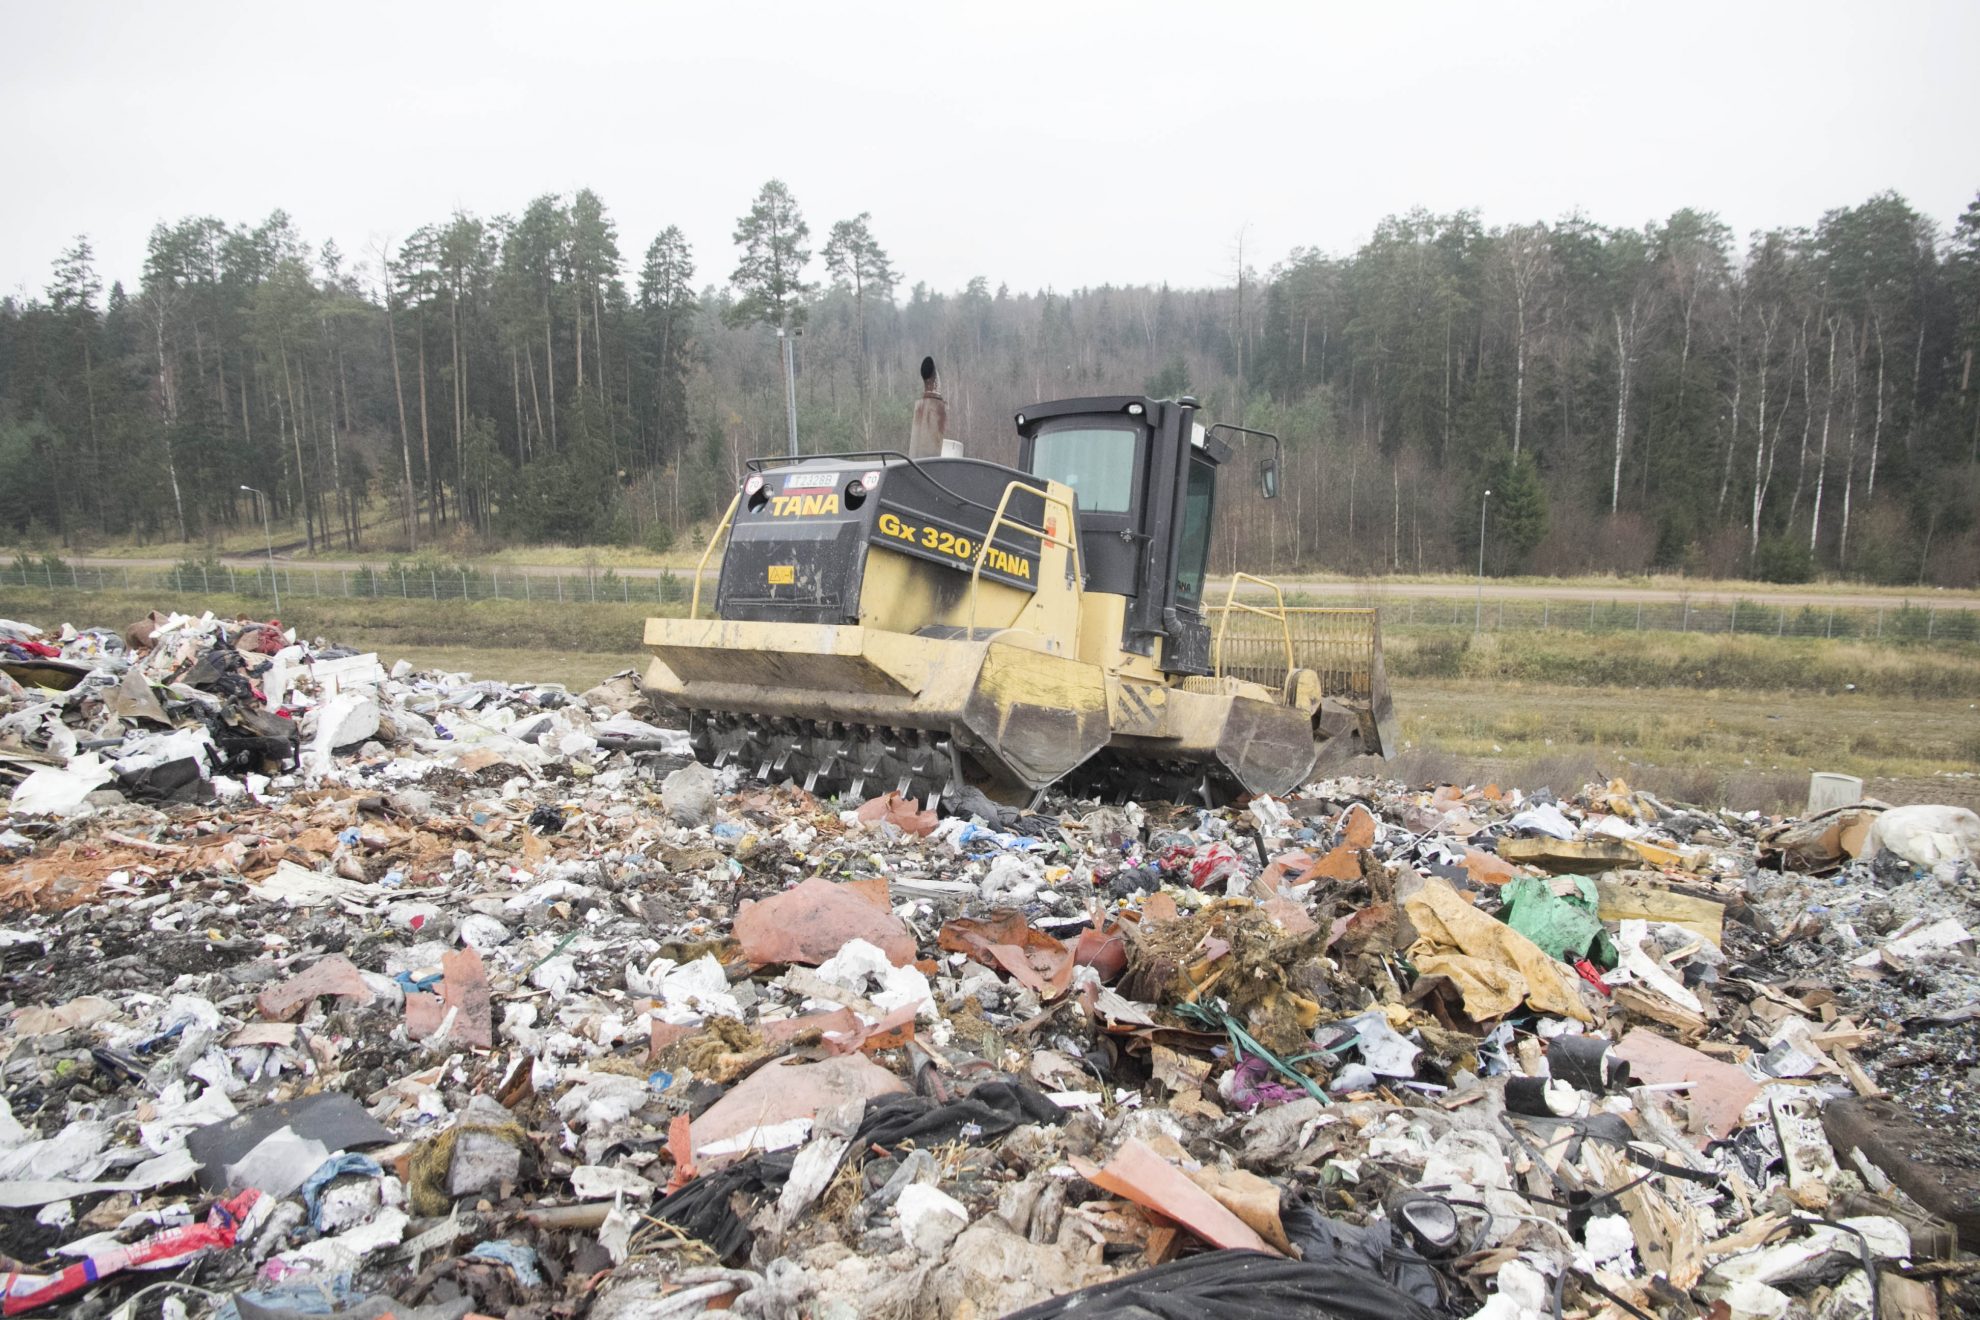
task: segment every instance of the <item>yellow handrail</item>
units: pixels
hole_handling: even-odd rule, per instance
[[[695,570],[695,582],[692,592],[689,619],[698,617],[698,604],[702,581],[707,563],[717,543],[729,528],[741,497],[740,490],[731,502],[711,537]]]
[[[1007,484],[984,537],[972,562],[968,637],[974,641],[977,630],[978,587],[982,566],[1001,526],[1036,537],[1040,544],[1042,586],[1042,551],[1047,544],[1068,548],[1072,561],[1075,595],[1083,591],[1083,569],[1076,537],[1062,538],[1052,531],[1034,527],[1006,517],[1007,505],[1014,492],[1021,490],[1038,496],[1048,512],[1055,507],[1063,510],[1066,518],[1065,525],[1070,533],[1074,525],[1072,506],[1069,501],[1051,494],[1045,489],[1013,480]]]
[[[1280,622],[1285,646],[1287,674],[1293,672],[1295,653],[1282,590],[1276,583],[1246,573],[1233,573],[1216,636],[1213,657],[1213,673],[1221,678],[1224,639],[1232,609],[1240,610],[1270,619],[1276,618]],[[1270,590],[1276,596],[1278,607],[1276,613],[1238,601],[1235,597],[1239,583],[1247,581]]]

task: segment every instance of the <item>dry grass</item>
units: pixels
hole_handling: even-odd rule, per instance
[[[1425,680],[1395,685],[1406,750],[1388,771],[1412,782],[1484,782],[1568,792],[1593,779],[1616,777],[1682,801],[1776,811],[1804,802],[1809,774],[1818,770],[1858,775],[1886,800],[1974,803],[1980,796],[1974,749],[1980,734],[1980,705],[1972,698],[1880,698],[1867,695],[1598,688],[1513,682]]]
[[[1780,584],[1749,580],[1690,577],[1676,574],[1585,575],[1555,577],[1541,576],[1491,577],[1484,584],[1488,597],[1495,588],[1563,588],[1628,591],[1645,589],[1690,594],[1697,597],[1760,598],[1773,594],[1804,594],[1829,588],[1852,595],[1887,596],[1894,602],[1906,598],[1956,596],[1971,599],[1974,593],[1948,591],[1922,586],[1882,586],[1842,579],[1825,578],[1798,584]],[[1464,574],[1395,574],[1379,576],[1357,576],[1327,572],[1301,573],[1287,571],[1268,575],[1285,586],[1337,586],[1345,593],[1363,594],[1378,600],[1385,584],[1429,585],[1446,587],[1452,597],[1468,596],[1476,587],[1477,577]]]
[[[1662,632],[1596,633],[1558,632],[1508,633],[1427,630],[1384,635],[1384,651],[1389,674],[1396,679],[1627,688],[1675,688],[1722,692],[1855,693],[1868,696],[1952,698],[1980,693],[1980,649],[1968,644],[1930,645]]]

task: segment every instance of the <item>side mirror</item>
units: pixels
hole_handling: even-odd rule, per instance
[[[1278,458],[1274,456],[1260,460],[1259,469],[1261,496],[1268,500],[1277,498],[1279,491],[1279,480],[1280,476]]]

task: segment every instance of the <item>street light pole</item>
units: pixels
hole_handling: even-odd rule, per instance
[[[1475,610],[1474,633],[1482,630],[1482,593],[1484,573],[1485,553],[1486,507],[1492,492],[1487,488],[1483,493],[1481,500],[1477,589],[1477,600]]]
[[[257,495],[264,525],[264,533],[271,576],[271,588],[273,595],[275,616],[279,618],[281,610],[277,572],[272,546],[272,534],[269,521],[269,499],[265,492],[253,487],[243,484],[238,488]]]
[[[787,412],[788,453],[792,458],[799,454],[795,397],[794,352],[794,340],[797,332],[790,329],[787,323],[780,326],[777,332],[781,342],[786,391]]]

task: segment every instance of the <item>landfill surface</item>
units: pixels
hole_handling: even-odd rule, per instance
[[[1604,782],[1571,796],[1342,776],[1227,808],[1046,798],[1022,812],[967,792],[935,812],[895,795],[835,802],[698,765],[628,672],[581,693],[412,670],[258,621],[155,614],[119,630],[0,621],[0,1313],[99,1316],[853,1317],[1925,1317],[1975,1313],[1980,1284],[1980,819],[1960,808],[1856,803],[1797,820],[1701,809]]]

